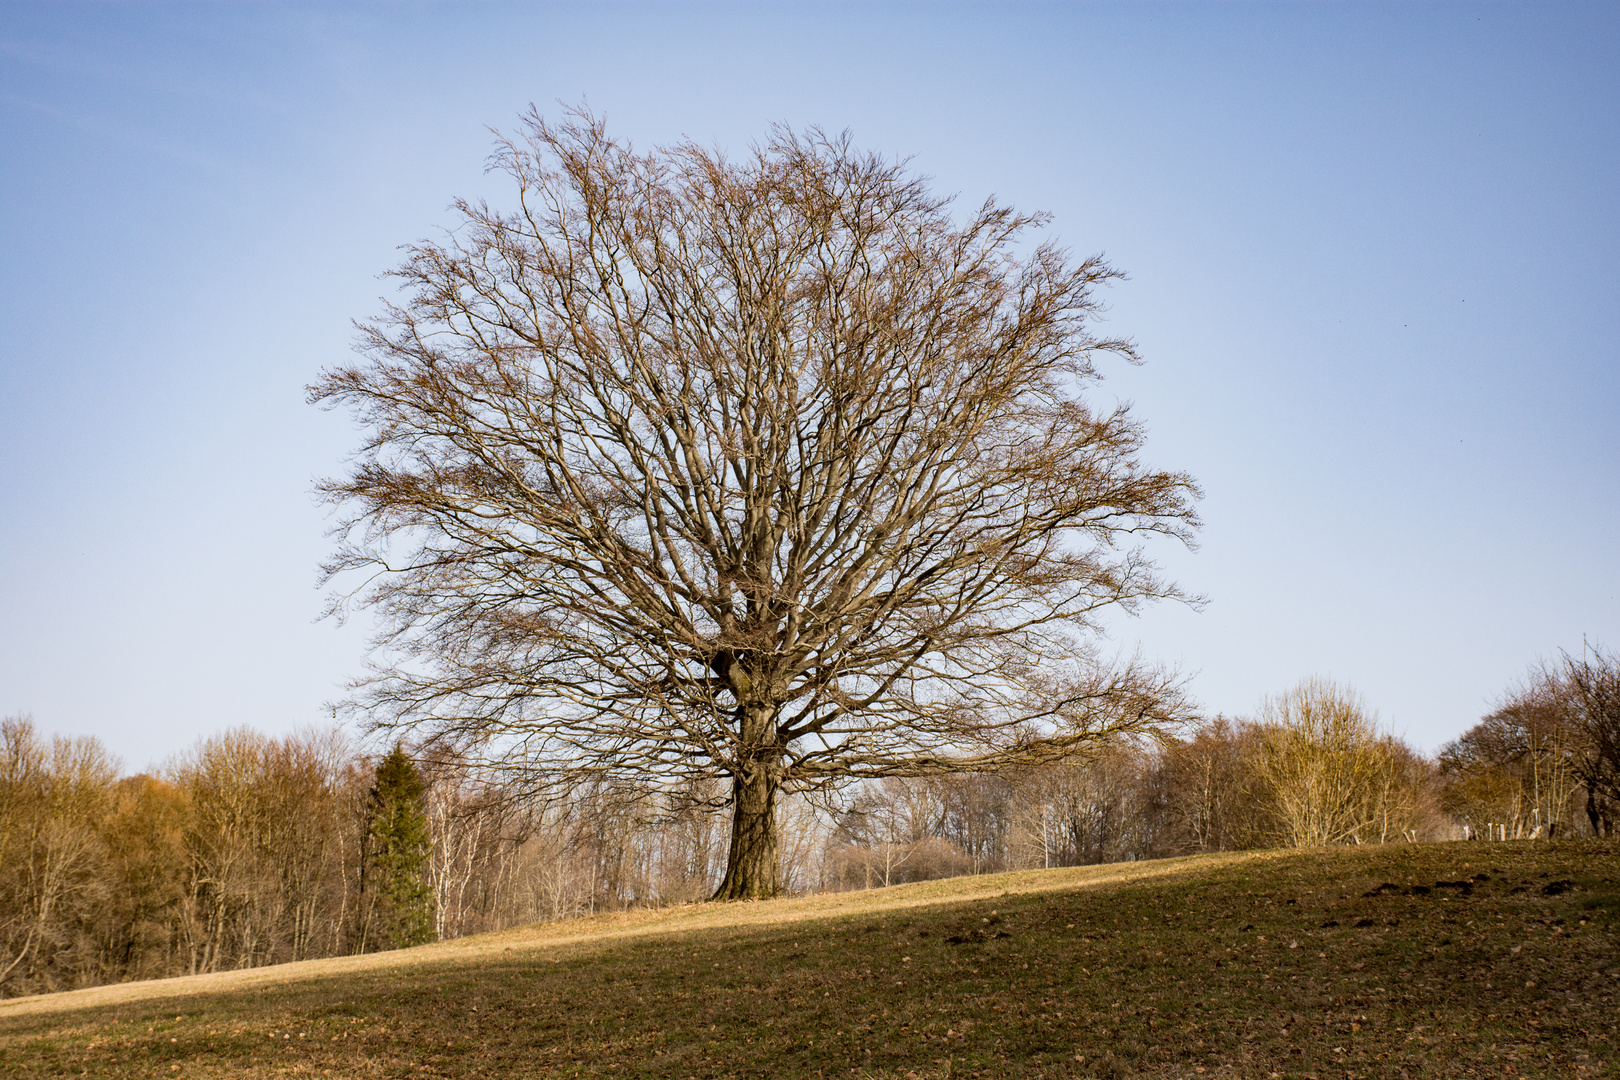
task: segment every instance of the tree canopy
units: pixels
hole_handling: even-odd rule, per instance
[[[678,790],[706,777],[729,777],[734,834],[722,897],[775,893],[775,798],[864,778],[983,768],[1058,757],[1114,733],[1153,730],[1184,709],[1174,677],[1139,661],[1104,663],[1097,646],[1102,612],[1179,594],[1140,549],[1150,533],[1192,540],[1194,481],[1142,463],[1143,430],[1125,405],[1100,408],[1087,398],[1101,354],[1136,362],[1130,341],[1096,334],[1100,288],[1121,275],[1098,256],[1079,260],[1037,234],[1047,219],[989,202],[961,216],[904,163],[856,150],[848,137],[779,128],[737,160],[690,142],[640,155],[585,113],[553,125],[530,111],[520,137],[501,140],[491,165],[516,185],[512,209],[459,200],[457,226],[439,241],[416,243],[394,275],[405,297],[363,328],[359,362],[323,374],[310,399],[351,410],[367,435],[350,471],[322,488],[344,511],[344,543],[326,570],[365,582],[336,601],[371,605],[383,623],[378,665],[355,702],[374,721],[509,764],[515,781],[535,787],[628,777]]]

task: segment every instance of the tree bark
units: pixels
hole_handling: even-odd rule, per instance
[[[731,838],[725,875],[713,899],[718,900],[769,899],[782,892],[779,864],[779,834],[775,803],[781,783],[783,751],[765,736],[774,726],[774,710],[744,707],[740,724],[746,742],[754,742],[749,736],[759,739],[755,750],[744,758],[733,777],[733,816]]]
[[[761,762],[747,772],[734,777],[733,816],[731,840],[726,872],[714,900],[766,899],[779,895],[781,888],[778,860],[779,849],[776,813],[777,780],[773,769]]]

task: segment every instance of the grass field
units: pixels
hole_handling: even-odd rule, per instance
[[[970,878],[767,903],[691,906],[548,924],[404,951],[0,1002],[0,1074],[28,1076],[256,1077],[281,1076],[432,1077],[1303,1077],[1620,1076],[1620,843],[1516,843],[1370,847],[1299,853],[1256,853]]]

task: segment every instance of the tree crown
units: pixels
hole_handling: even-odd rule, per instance
[[[903,164],[855,150],[848,137],[778,128],[739,161],[689,142],[643,156],[584,114],[553,125],[530,112],[521,137],[502,140],[491,163],[516,184],[515,210],[458,201],[459,226],[442,241],[417,243],[395,273],[408,298],[362,328],[362,363],[328,372],[311,390],[312,401],[349,407],[369,433],[351,473],[322,487],[345,511],[346,543],[328,572],[367,571],[359,599],[381,610],[390,658],[365,685],[364,707],[381,723],[423,724],[437,738],[526,762],[536,777],[736,775],[769,758],[785,785],[807,788],[851,778],[984,766],[1068,750],[1102,732],[1145,729],[1180,715],[1175,681],[1141,664],[1101,665],[1094,651],[1100,611],[1181,593],[1158,576],[1136,540],[1154,533],[1192,540],[1194,482],[1140,464],[1143,430],[1124,406],[1098,411],[1083,397],[1101,353],[1136,361],[1130,341],[1094,335],[1101,286],[1121,276],[1099,257],[1076,261],[1052,242],[1031,242],[1046,219],[988,202],[960,218]]]

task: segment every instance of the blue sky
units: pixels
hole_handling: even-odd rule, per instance
[[[1109,330],[1137,338],[1148,364],[1110,372],[1101,393],[1131,400],[1149,429],[1148,458],[1193,473],[1206,489],[1201,549],[1159,553],[1206,609],[1163,608],[1117,624],[1110,648],[1142,651],[1186,669],[1207,708],[1236,714],[1309,674],[1352,683],[1393,727],[1427,750],[1464,731],[1531,662],[1593,638],[1620,647],[1620,196],[1620,8],[1607,4],[176,4],[0,3],[0,714],[30,713],[45,730],[99,735],[135,770],[235,723],[277,732],[316,722],[364,662],[364,626],[317,622],[327,517],[310,490],[357,442],[347,418],[306,407],[303,386],[349,354],[353,319],[376,312],[399,246],[449,224],[452,197],[506,194],[483,170],[493,127],[511,129],[527,104],[588,101],[617,133],[645,147],[684,136],[740,149],[775,121],[850,129],[859,145],[909,157],[944,190],[1054,213],[1053,232],[1080,254],[1103,251],[1132,277],[1112,291]]]

